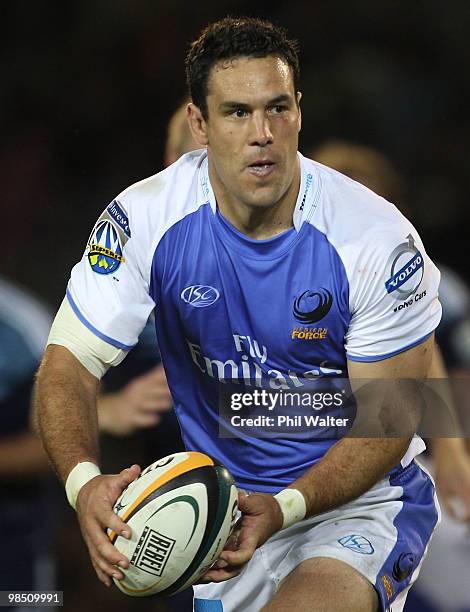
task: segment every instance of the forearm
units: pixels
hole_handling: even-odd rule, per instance
[[[46,451],[60,478],[65,482],[70,471],[78,462],[87,461],[98,463],[98,433],[96,410],[96,397],[98,382],[75,358],[68,350],[61,346],[51,345],[47,350],[38,374],[35,398],[35,406],[37,425]]]
[[[410,441],[410,438],[392,438],[388,439],[378,438],[343,438],[334,445],[319,462],[310,468],[298,479],[291,484],[290,488],[298,489],[305,498],[307,510],[306,517],[319,514],[340,506],[362,495],[389,472],[398,463],[405,453]]]

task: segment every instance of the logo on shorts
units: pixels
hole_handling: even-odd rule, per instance
[[[389,601],[392,597],[394,592],[392,583],[387,575],[383,575],[381,578],[381,581],[384,587],[387,597]]]
[[[88,245],[88,257],[92,270],[99,274],[106,275],[116,271],[121,263],[125,261],[122,255],[122,243],[118,231],[111,221],[103,219],[97,223],[90,237]]]
[[[338,541],[342,546],[356,553],[369,555],[374,553],[374,549],[370,541],[362,535],[353,534],[340,538]]]
[[[202,285],[193,285],[185,288],[181,293],[181,299],[188,304],[194,307],[200,308],[209,306],[216,302],[220,296],[220,294],[218,290],[210,286]]]
[[[390,256],[388,263],[391,276],[384,284],[388,294],[393,294],[394,299],[405,300],[416,292],[423,279],[424,273],[424,257],[415,246],[414,239],[410,233],[407,237],[408,241],[401,244],[396,247]]]
[[[307,290],[294,300],[293,311],[294,317],[300,322],[304,324],[312,324],[321,320],[327,315],[331,308],[333,302],[333,298],[331,294],[327,289],[322,288],[318,291]]]
[[[394,579],[398,582],[405,580],[412,572],[414,565],[415,559],[413,553],[401,553],[393,565],[392,575]]]

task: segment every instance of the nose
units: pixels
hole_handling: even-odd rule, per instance
[[[250,145],[264,147],[273,142],[273,135],[271,129],[269,118],[263,113],[253,113],[252,116],[250,138]]]

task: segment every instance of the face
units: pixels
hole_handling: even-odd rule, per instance
[[[208,110],[208,119],[204,120],[196,106],[190,104],[189,119],[195,136],[201,145],[207,145],[212,182],[215,190],[234,205],[268,208],[277,204],[292,188],[298,168],[297,162],[298,134],[300,130],[301,119],[297,96],[294,87],[291,69],[285,61],[277,57],[255,58],[246,57],[219,63],[212,68],[209,79],[207,100]]]

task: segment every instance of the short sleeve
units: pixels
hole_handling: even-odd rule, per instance
[[[389,358],[426,340],[438,326],[441,316],[441,308],[438,298],[440,272],[428,256],[414,227],[401,215],[385,228],[377,228],[364,234],[360,247],[354,249],[349,270],[351,320],[345,339],[345,346],[348,359],[361,362],[371,362]]]
[[[67,290],[67,297],[76,315],[90,330],[103,340],[120,349],[129,350],[137,343],[138,337],[155,305],[149,294],[149,287],[148,252],[150,245],[146,245],[145,232],[138,232],[139,228],[134,226],[125,202],[115,199],[105,210],[99,218],[91,233],[81,261],[73,267]]]

